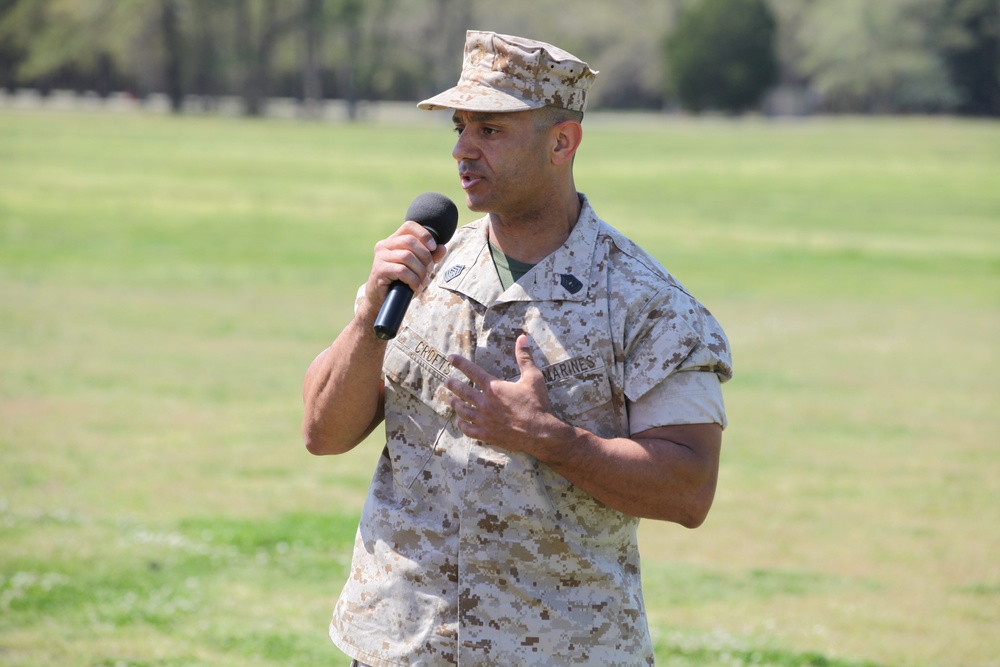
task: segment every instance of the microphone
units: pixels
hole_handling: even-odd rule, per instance
[[[430,232],[437,244],[444,244],[449,241],[457,228],[458,212],[456,205],[447,197],[439,193],[427,192],[416,197],[408,208],[405,219],[417,222]],[[388,340],[394,338],[397,334],[403,318],[413,296],[413,290],[402,281],[394,281],[391,286],[374,324],[374,332],[379,339]]]

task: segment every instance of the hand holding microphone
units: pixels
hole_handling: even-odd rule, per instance
[[[406,220],[415,222],[423,226],[432,236],[437,244],[442,245],[449,241],[457,228],[458,212],[456,205],[447,197],[438,193],[429,192],[420,195],[414,199],[406,213]],[[395,337],[414,293],[410,286],[398,280],[392,283],[374,324],[374,332],[379,339],[388,340]]]

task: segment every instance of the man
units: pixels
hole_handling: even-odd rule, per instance
[[[385,420],[387,444],[374,476],[358,530],[351,574],[336,607],[330,631],[334,642],[360,665],[646,665],[654,662],[642,598],[636,532],[639,516],[695,527],[702,523],[714,497],[724,416],[720,383],[731,376],[728,342],[715,319],[649,255],[601,220],[574,184],[572,164],[581,140],[587,92],[597,74],[585,63],[548,43],[470,30],[459,85],[418,105],[424,109],[452,109],[457,138],[453,153],[468,207],[486,216],[459,229],[446,249],[413,220],[376,245],[373,266],[351,322],[309,368],[304,384],[304,439],[314,455],[348,452]],[[371,329],[391,282],[403,281],[417,292],[398,337],[386,344]]]

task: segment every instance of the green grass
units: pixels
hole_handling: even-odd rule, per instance
[[[326,637],[328,617],[346,574],[357,516],[380,445],[376,437],[344,457],[316,459],[305,453],[298,436],[302,373],[349,317],[354,291],[367,275],[372,245],[396,227],[414,195],[432,189],[462,201],[449,152],[453,139],[446,121],[360,125],[0,111],[0,665],[133,667],[345,664]],[[1000,360],[1000,124],[942,119],[860,119],[726,122],[595,116],[588,121],[576,179],[603,217],[644,245],[717,314],[731,338],[738,376],[725,390],[729,415],[718,498],[707,523],[696,531],[645,521],[641,530],[647,603],[660,665],[995,666],[1000,649]]]

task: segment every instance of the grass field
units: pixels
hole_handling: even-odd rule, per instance
[[[345,457],[313,458],[303,450],[298,433],[302,373],[348,318],[355,289],[366,277],[372,245],[396,227],[414,195],[432,189],[462,201],[449,152],[454,138],[445,122],[346,125],[100,114],[25,113],[0,110],[0,665],[136,667],[346,665],[325,636],[329,613],[345,577],[356,520],[380,445],[378,436]],[[642,528],[645,586],[659,665],[1000,666],[1000,124],[940,119],[761,121],[707,121],[593,116],[577,164],[577,182],[604,218],[648,248],[717,314],[732,340],[737,376],[725,389],[729,417],[718,497],[707,524],[695,531],[647,521]]]

